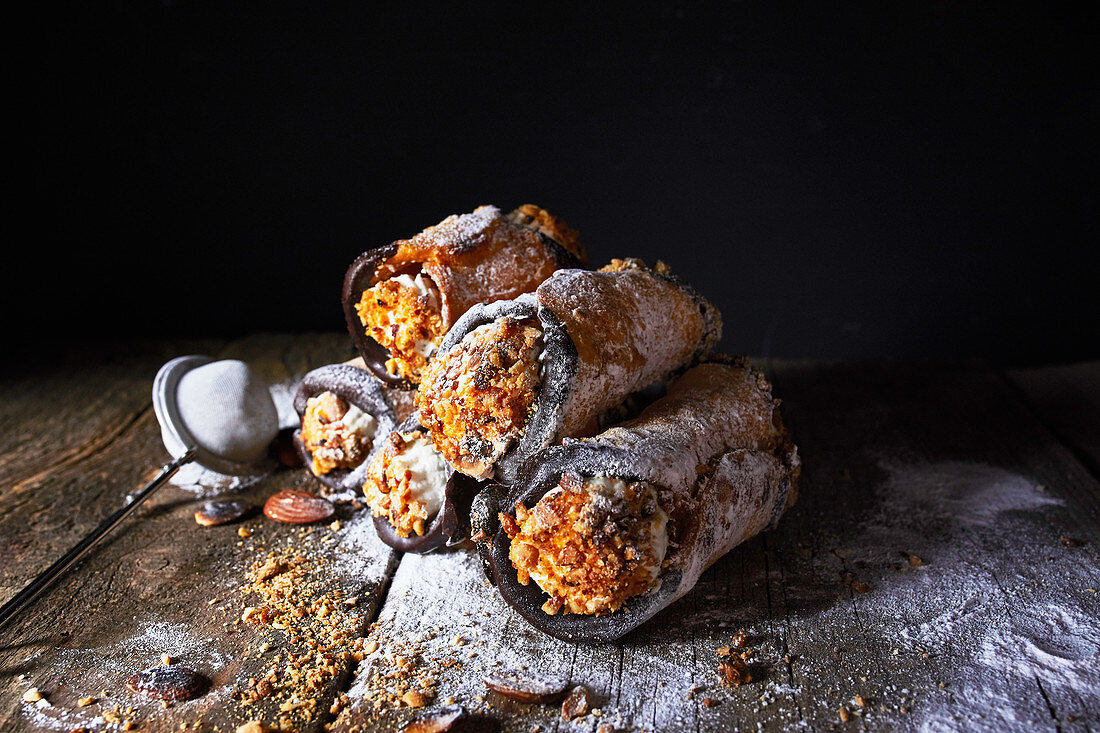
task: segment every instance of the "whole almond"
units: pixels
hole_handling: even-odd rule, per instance
[[[204,526],[213,526],[225,524],[237,520],[255,510],[254,505],[249,502],[234,500],[207,502],[195,512],[194,517],[197,523]]]
[[[490,689],[507,698],[524,703],[541,703],[556,702],[564,696],[568,685],[568,680],[529,673],[522,673],[498,671],[491,673],[484,678],[484,684]]]
[[[290,490],[282,490],[270,497],[266,502],[263,509],[264,514],[269,518],[278,522],[298,524],[307,524],[327,519],[333,515],[335,510],[333,505],[329,501],[306,492]]]

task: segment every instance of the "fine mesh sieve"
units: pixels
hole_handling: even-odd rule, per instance
[[[0,627],[37,597],[59,575],[86,555],[92,547],[187,463],[194,462],[218,473],[233,475],[256,474],[269,464],[268,449],[279,430],[278,413],[268,385],[246,363],[235,360],[213,360],[209,356],[182,356],[163,365],[154,379],[152,397],[164,444],[173,460],[164,466],[158,475],[133,495],[129,503],[102,522],[63,556],[0,608]]]
[[[233,360],[214,361],[205,356],[183,356],[168,362],[159,371],[153,385],[153,405],[161,429],[163,442],[170,455],[177,459],[192,447],[196,450],[195,462],[221,474],[244,475],[256,472],[257,465],[265,462],[269,445],[276,437],[279,427],[278,414],[267,384],[244,362]]]

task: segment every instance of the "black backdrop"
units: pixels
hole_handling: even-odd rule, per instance
[[[12,151],[32,158],[25,181],[33,227],[15,233],[3,291],[12,344],[54,339],[232,336],[258,330],[342,330],[338,296],[343,271],[356,254],[482,204],[540,203],[579,229],[595,261],[626,255],[663,260],[717,302],[724,312],[726,350],[784,357],[977,356],[1012,365],[1099,357],[1096,239],[1100,99],[1094,68],[1100,23],[1068,6],[925,2],[868,4],[672,3],[561,6],[556,10],[434,2],[379,9],[372,4],[201,4],[179,1],[45,5],[27,27],[33,49],[15,74],[29,86],[13,117],[29,126]]]

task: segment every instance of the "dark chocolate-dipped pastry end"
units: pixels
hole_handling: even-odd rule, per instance
[[[376,420],[374,445],[365,460],[354,469],[337,468],[320,475],[312,473],[313,457],[301,438],[301,428],[294,431],[293,441],[296,451],[311,474],[327,488],[333,491],[345,491],[358,492],[363,483],[369,462],[382,443],[383,438],[396,428],[396,419],[391,404],[387,401],[384,387],[368,373],[361,369],[347,364],[334,364],[315,369],[304,376],[294,397],[293,406],[300,418],[305,414],[309,399],[325,392],[331,392],[341,399],[356,406]]]
[[[355,307],[364,292],[371,287],[371,282],[379,265],[394,255],[398,249],[398,244],[394,243],[367,251],[361,255],[349,266],[344,279],[341,294],[341,301],[346,324],[356,349],[362,357],[365,365],[372,374],[392,388],[407,390],[415,389],[416,385],[404,378],[391,373],[385,366],[390,357],[389,351],[366,333],[360,321]]]
[[[374,516],[374,522],[379,538],[389,546],[400,551],[418,554],[425,554],[442,547],[454,545],[467,539],[470,535],[469,513],[471,504],[481,484],[473,479],[457,472],[452,472],[445,487],[444,502],[431,523],[423,535],[400,536],[387,518],[383,516]]]

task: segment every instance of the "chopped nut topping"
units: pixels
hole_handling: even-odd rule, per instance
[[[493,464],[523,435],[541,385],[539,356],[542,348],[542,332],[534,324],[505,317],[472,331],[458,344],[427,367],[415,399],[421,422],[430,432],[434,445],[449,463],[464,473],[478,479],[490,478],[493,474]]]
[[[729,661],[719,665],[719,670],[725,683],[732,686],[737,686],[752,681],[752,676],[746,664],[738,658],[734,657]]]
[[[646,592],[655,584],[664,557],[665,515],[657,506],[655,489],[646,483],[627,483],[616,479],[596,478],[583,482],[564,476],[559,487],[544,496],[531,511],[517,504],[515,520],[506,514],[499,515],[505,532],[512,540],[509,557],[521,584],[526,584],[532,577],[549,597],[541,609],[552,615],[564,610],[570,613],[600,614],[614,612],[630,598]]]
[[[500,513],[498,516],[500,522],[506,534],[509,538],[514,539],[520,533],[520,528],[514,517],[505,513]]]
[[[402,702],[410,708],[420,708],[427,704],[430,698],[421,692],[417,691],[409,691],[402,695],[401,698]]]
[[[417,492],[423,488],[423,482],[433,480],[417,474],[406,456],[406,451],[428,449],[439,462],[440,471],[446,468],[441,459],[428,444],[428,440],[421,431],[416,430],[403,433],[395,431],[388,436],[385,447],[378,453],[368,468],[363,490],[366,500],[374,515],[387,518],[397,534],[403,538],[415,534],[421,537],[425,532],[429,521],[438,509],[436,505],[430,505],[426,499],[418,498]]]
[[[405,275],[384,280],[364,291],[355,309],[366,334],[388,350],[391,358],[386,362],[386,368],[391,373],[416,383],[445,332],[442,316],[440,294],[434,283],[425,273],[419,273],[412,277]]]
[[[300,439],[312,457],[311,470],[315,475],[323,475],[337,469],[352,469],[361,464],[368,454],[373,443],[375,423],[374,418],[353,408],[350,404],[333,393],[327,391],[309,399],[302,420]],[[349,415],[360,420],[349,422]]]

